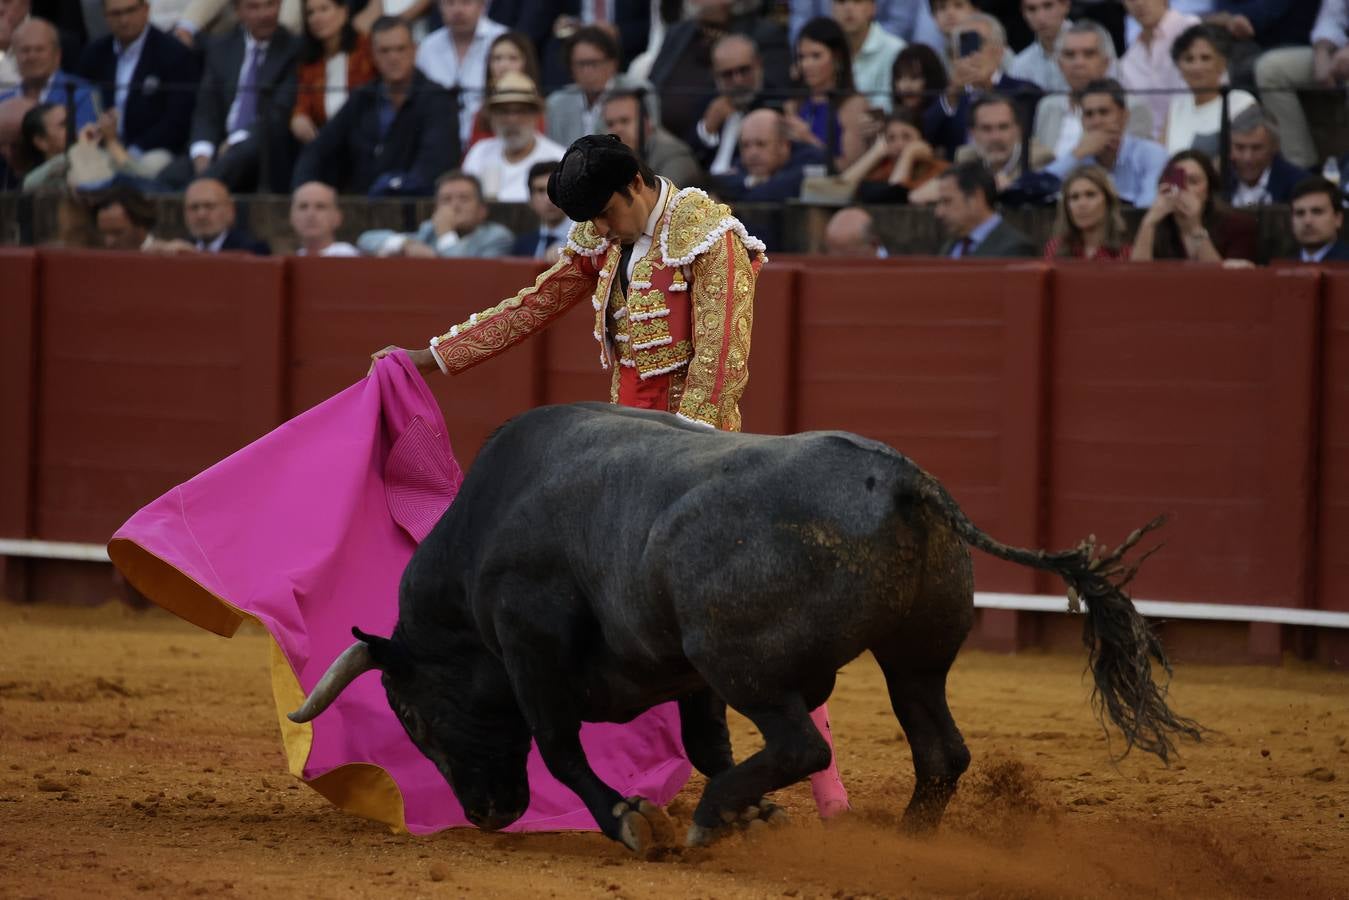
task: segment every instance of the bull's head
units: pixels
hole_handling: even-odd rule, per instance
[[[310,722],[328,707],[355,678],[366,671],[379,670],[391,708],[416,747],[432,762],[446,779],[471,823],[491,832],[513,824],[526,810],[530,797],[526,764],[531,736],[515,702],[506,671],[496,659],[479,648],[458,647],[433,659],[416,656],[401,642],[352,631],[359,640],[340,655],[316,685],[301,708],[287,716],[296,723]]]

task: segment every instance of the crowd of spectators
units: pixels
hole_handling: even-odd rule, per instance
[[[735,204],[773,204],[805,197],[844,206],[823,236],[828,253],[884,255],[873,217],[853,204],[928,206],[947,232],[946,255],[1251,261],[1257,258],[1252,208],[1289,205],[1292,232],[1308,256],[1336,258],[1342,247],[1325,229],[1339,222],[1341,153],[1334,129],[1312,128],[1320,110],[1343,111],[1349,72],[1349,0],[785,0],[114,0],[35,6],[45,0],[0,0],[0,189],[82,196],[101,245],[162,253],[267,252],[267,246],[235,225],[235,194],[290,193],[294,244],[304,255],[555,256],[569,223],[546,201],[546,176],[571,140],[593,132],[614,132],[660,174]],[[351,244],[338,241],[341,196],[434,198],[434,213],[413,233],[367,231]],[[155,238],[153,193],[181,193],[189,240]],[[1034,247],[1001,213],[1022,206],[1057,210],[1049,244]],[[529,204],[540,228],[516,235],[489,219],[489,203]],[[782,226],[745,215],[773,249]]]

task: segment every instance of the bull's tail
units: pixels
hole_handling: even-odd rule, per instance
[[[1135,745],[1165,761],[1175,751],[1174,736],[1199,740],[1203,730],[1194,720],[1176,715],[1166,703],[1166,684],[1153,681],[1152,659],[1162,667],[1169,681],[1171,668],[1161,644],[1124,590],[1154,547],[1129,564],[1123,559],[1143,536],[1164,524],[1164,515],[1137,529],[1113,552],[1095,544],[1094,535],[1071,551],[1053,552],[1017,548],[1000,543],[974,525],[937,480],[919,469],[916,491],[949,522],[962,541],[1001,559],[1058,574],[1068,584],[1069,609],[1077,610],[1080,601],[1087,605],[1083,636],[1094,681],[1093,704],[1104,728],[1106,716],[1119,728],[1125,740],[1125,753]]]

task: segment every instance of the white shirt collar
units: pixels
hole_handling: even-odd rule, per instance
[[[1321,262],[1328,253],[1335,242],[1332,240],[1313,252],[1304,248],[1301,252],[1301,258],[1303,262]]]
[[[271,41],[261,42],[255,39],[250,33],[245,30],[244,32],[246,56],[250,53],[257,50],[266,51]]]
[[[654,239],[656,229],[665,210],[667,200],[670,190],[670,183],[663,177],[658,179],[660,186],[660,192],[659,197],[650,214],[646,223],[643,234]]]
[[[132,42],[124,48],[114,39],[113,47],[115,55],[120,58],[125,55],[129,55],[138,58],[145,44],[150,28],[154,26],[147,23],[146,27],[142,31],[140,35]]]

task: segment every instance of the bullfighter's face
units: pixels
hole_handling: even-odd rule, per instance
[[[470,664],[430,666],[418,664],[413,677],[397,678],[385,672],[383,682],[391,707],[416,747],[433,763],[448,782],[471,824],[491,832],[507,827],[521,817],[529,806],[530,794],[526,764],[531,741],[530,733],[514,702],[508,682],[503,684],[504,694],[491,688]]]

